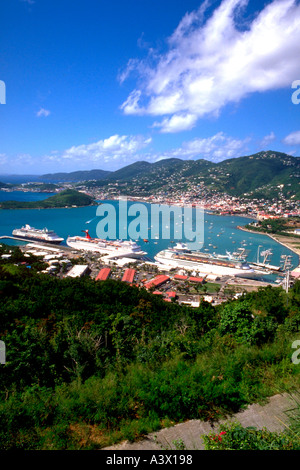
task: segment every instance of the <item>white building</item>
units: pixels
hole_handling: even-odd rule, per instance
[[[76,265],[71,268],[71,269],[66,275],[66,277],[73,277],[73,278],[77,277],[81,277],[88,272],[88,265]]]

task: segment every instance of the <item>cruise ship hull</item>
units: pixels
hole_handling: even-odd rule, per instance
[[[33,241],[47,243],[58,245],[61,243],[62,243],[63,239],[53,240],[51,240],[43,239],[39,237],[32,237],[24,235],[17,235],[13,234],[13,237],[18,239],[23,240]]]
[[[58,236],[53,230],[43,229],[37,229],[27,224],[23,227],[19,229],[14,229],[12,232],[13,237],[22,240],[34,241],[53,244],[57,245],[64,241],[64,239]]]
[[[124,242],[121,242],[118,247],[117,244],[113,242],[111,244],[108,242],[103,243],[99,243],[97,239],[81,239],[78,237],[68,237],[66,241],[67,245],[72,248],[76,250],[83,251],[89,251],[97,253],[104,255],[108,258],[132,258],[137,259],[141,258],[147,254],[146,252],[141,250],[137,248],[133,248],[129,242],[129,246],[124,246]]]
[[[204,275],[212,274],[220,277],[225,276],[230,276],[248,278],[252,279],[256,277],[255,271],[247,266],[243,267],[239,267],[223,266],[217,265],[212,262],[198,262],[172,257],[172,252],[169,257],[165,252],[160,252],[154,257],[157,262],[161,265],[171,268],[177,268],[194,271]]]

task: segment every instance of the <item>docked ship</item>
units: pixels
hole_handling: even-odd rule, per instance
[[[14,229],[12,232],[13,237],[19,238],[24,240],[37,241],[55,244],[60,244],[64,239],[58,236],[53,230],[49,230],[46,228],[42,229],[38,229],[31,226],[27,224],[25,226],[19,229]]]
[[[89,234],[89,230],[84,230],[86,236],[69,236],[66,241],[67,245],[72,248],[78,250],[98,252],[99,253],[107,256],[107,258],[133,258],[137,259],[141,258],[147,254],[147,252],[143,251],[139,245],[135,242],[130,240],[115,240],[111,241],[104,239],[96,238],[92,238]]]
[[[178,243],[173,248],[169,248],[158,253],[154,257],[156,262],[161,265],[171,268],[178,268],[195,271],[204,275],[209,274],[213,274],[219,276],[232,276],[254,278],[259,274],[253,269],[249,265],[245,260],[227,259],[219,257],[215,255],[208,254],[188,249],[187,245],[182,243]]]

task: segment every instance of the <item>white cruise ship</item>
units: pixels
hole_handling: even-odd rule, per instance
[[[77,250],[91,251],[106,255],[107,258],[121,258],[125,257],[138,259],[146,255],[148,252],[143,251],[139,245],[132,241],[123,240],[109,241],[104,239],[96,238],[91,238],[88,230],[84,230],[86,237],[80,236],[69,236],[66,241],[67,245]]]
[[[37,241],[50,243],[55,244],[60,244],[64,239],[60,237],[52,230],[48,230],[47,228],[41,229],[37,229],[27,224],[25,226],[19,229],[15,229],[11,232],[14,237],[26,240],[33,240]]]
[[[174,247],[161,251],[154,257],[156,262],[161,265],[171,268],[179,268],[194,271],[205,275],[208,274],[212,274],[220,276],[232,276],[254,278],[258,274],[245,261],[229,260],[197,251],[190,251],[186,245],[182,243],[178,243]]]

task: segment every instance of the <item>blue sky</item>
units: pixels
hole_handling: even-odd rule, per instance
[[[300,6],[298,0],[109,0],[2,0],[0,24],[0,79],[5,83],[5,104],[0,104],[0,173],[31,174],[96,168],[114,170],[139,160],[153,162],[162,158],[205,159],[217,162],[229,158],[252,154],[262,150],[276,150],[300,156],[300,105],[292,103],[292,95],[300,89]]]

